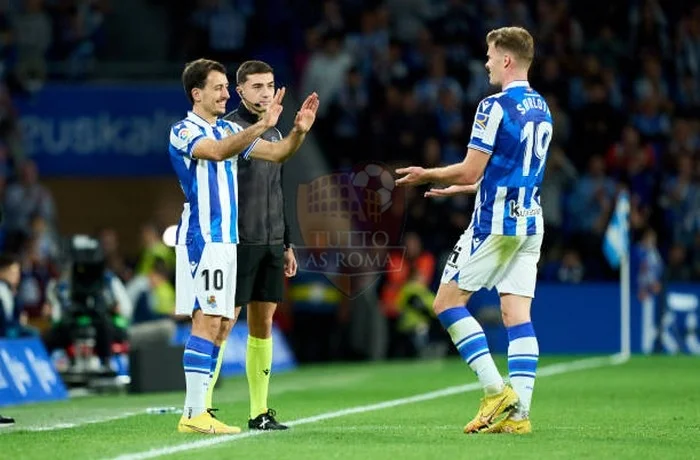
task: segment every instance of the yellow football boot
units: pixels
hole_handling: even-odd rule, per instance
[[[508,417],[517,404],[519,399],[516,393],[510,385],[506,385],[501,393],[493,395],[486,396],[482,398],[478,413],[464,428],[464,433],[477,433],[485,429],[493,426],[504,419]]]
[[[240,427],[229,426],[216,419],[209,412],[205,412],[192,418],[181,417],[177,427],[179,433],[190,433],[213,434],[217,435],[222,434],[237,434],[241,432]]]
[[[519,420],[515,420],[511,417],[507,417],[500,422],[483,431],[483,433],[498,433],[521,434],[528,434],[532,432],[532,428],[530,420],[526,418]]]

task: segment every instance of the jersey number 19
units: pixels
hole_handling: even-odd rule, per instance
[[[526,141],[522,172],[523,170],[523,176],[529,176],[532,170],[531,166],[533,153],[540,160],[539,167],[535,170],[535,175],[539,174],[545,163],[545,159],[551,139],[552,139],[553,127],[551,123],[547,121],[536,123],[532,121],[528,121],[525,125],[521,133],[521,143],[524,139]]]

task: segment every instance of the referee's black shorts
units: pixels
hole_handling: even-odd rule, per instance
[[[283,300],[284,288],[284,244],[272,245],[253,245],[237,244],[237,279],[235,300],[237,307],[246,306],[250,301],[273,302],[278,303]]]

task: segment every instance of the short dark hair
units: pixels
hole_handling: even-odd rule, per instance
[[[262,61],[256,60],[250,60],[242,63],[237,70],[236,75],[236,81],[238,85],[242,84],[246,82],[249,75],[270,73],[274,73],[273,68],[268,64]]]
[[[210,72],[217,71],[226,74],[227,72],[224,65],[216,61],[201,58],[194,61],[187,63],[182,74],[182,81],[185,92],[190,102],[194,103],[192,95],[192,89],[197,88],[201,89],[205,86],[207,78]]]
[[[19,264],[20,262],[19,258],[16,255],[8,253],[0,253],[0,271],[4,270],[15,264]]]

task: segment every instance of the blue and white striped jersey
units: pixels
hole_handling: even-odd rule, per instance
[[[547,154],[553,131],[552,115],[543,97],[530,87],[528,82],[517,81],[511,83],[501,92],[483,99],[478,106],[472,129],[469,147],[491,155],[477,193],[471,224],[475,234],[530,235],[544,233],[544,228],[539,189],[543,178]]]
[[[176,244],[185,244],[195,241],[231,243],[238,243],[237,168],[237,156],[219,162],[193,158],[192,154],[195,144],[202,139],[209,138],[219,140],[244,129],[239,125],[219,118],[213,126],[205,120],[192,112],[188,112],[188,116],[171,127],[169,150],[170,158],[185,196],[184,209],[178,226]],[[255,142],[240,154],[247,159],[255,144]]]

